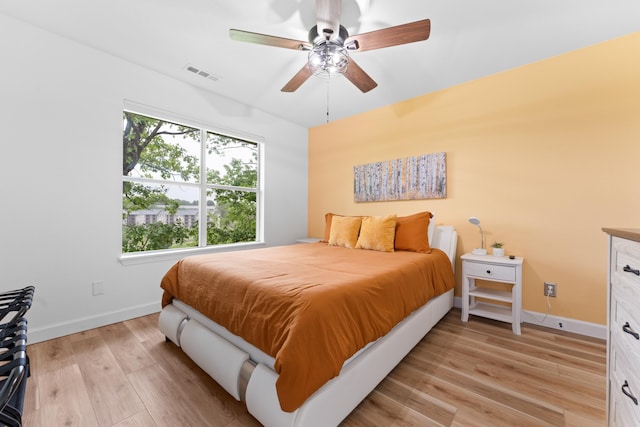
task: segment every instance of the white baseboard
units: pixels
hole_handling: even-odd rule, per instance
[[[608,329],[606,325],[597,324],[573,319],[550,315],[546,315],[543,313],[523,310],[522,315],[523,322],[545,327],[566,331],[605,340],[607,339],[607,333]]]
[[[29,329],[28,334],[28,343],[32,344],[76,333],[143,316],[159,312],[161,308],[160,301],[157,302],[106,313],[95,316],[83,318],[71,321],[47,326],[41,328]]]
[[[542,313],[525,310],[522,310],[522,322],[550,328],[579,334],[600,339],[607,339],[607,326],[568,318],[550,315],[546,315]],[[461,308],[461,297],[454,297],[454,307]]]

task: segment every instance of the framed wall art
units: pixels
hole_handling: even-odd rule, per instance
[[[440,152],[393,160],[384,161],[354,166],[354,196],[355,202],[367,202],[446,198],[446,152]]]

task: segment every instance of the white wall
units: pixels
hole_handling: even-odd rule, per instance
[[[123,100],[127,99],[225,128],[261,136],[265,142],[265,238],[267,245],[290,244],[307,232],[307,129],[167,77],[25,24],[0,14],[0,141],[2,164],[0,171],[0,241],[2,245],[0,291],[32,284],[36,286],[36,298],[28,316],[30,342],[35,342],[160,310],[160,278],[177,259],[124,266],[119,261],[121,238],[121,141]],[[91,281],[104,281],[104,295],[92,296]]]

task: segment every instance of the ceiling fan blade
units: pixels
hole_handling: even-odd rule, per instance
[[[293,92],[297,90],[300,86],[312,76],[312,72],[308,65],[309,64],[305,64],[296,74],[281,90],[283,92]]]
[[[350,50],[364,51],[377,49],[420,41],[428,39],[430,32],[430,19],[425,19],[419,21],[352,36],[345,40],[345,47]]]
[[[332,40],[339,36],[340,29],[340,16],[342,9],[342,0],[316,0],[316,12],[317,28],[318,34]]]
[[[351,57],[349,63],[347,69],[345,73],[345,77],[349,80],[364,93],[365,93],[377,87],[377,83],[359,66],[355,62]]]
[[[309,42],[302,41],[256,33],[234,29],[229,29],[229,35],[232,40],[278,47],[306,51],[311,50],[312,46]]]

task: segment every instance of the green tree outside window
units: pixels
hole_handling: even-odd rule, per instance
[[[123,111],[123,202],[122,249],[123,253],[249,242],[256,240],[259,149],[258,144],[195,127],[191,127],[130,112]],[[206,241],[200,241],[201,235],[206,235]],[[203,193],[206,200],[201,200]],[[205,228],[201,230],[202,222]]]

